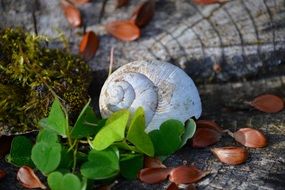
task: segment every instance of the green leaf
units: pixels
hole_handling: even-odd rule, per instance
[[[88,161],[81,166],[81,174],[85,177],[89,179],[93,179],[98,180],[110,178],[118,174],[119,172],[119,159],[117,151],[112,148],[109,148],[102,151],[92,150],[89,153],[88,157]]]
[[[41,119],[38,124],[42,127],[50,129],[56,132],[60,135],[64,137],[66,137],[66,127],[68,126],[68,122],[64,112],[63,112],[61,104],[57,97],[55,99],[50,110],[48,118]]]
[[[52,189],[50,190],[61,190],[61,184],[63,177],[63,175],[59,172],[53,172],[49,174],[47,179],[49,187]]]
[[[97,134],[94,139],[92,143],[94,149],[99,150],[103,150],[110,146],[114,142],[123,140],[125,135],[125,129],[128,122],[129,117],[130,113],[128,110],[124,109],[114,113],[107,119],[106,124]]]
[[[187,142],[190,138],[192,138],[196,131],[196,124],[194,120],[193,119],[189,119],[186,123],[184,135],[183,133],[182,138],[182,143],[180,147],[183,147]]]
[[[41,142],[52,143],[56,143],[58,142],[58,138],[57,133],[49,129],[44,128],[43,130],[42,128],[37,136],[37,143]]]
[[[181,138],[184,132],[184,127],[182,123],[180,121],[176,120],[167,120],[161,125],[159,130],[154,130],[149,133],[149,137],[150,136],[154,146],[155,151],[155,155],[160,156],[164,156],[169,155],[173,153],[180,148],[182,142]]]
[[[98,121],[98,120],[96,117],[95,113],[91,107],[90,106],[90,102],[91,100],[88,101],[88,102],[82,110],[72,130],[71,135],[72,138],[80,139],[80,138],[93,136],[101,129],[99,126],[95,126]]]
[[[127,154],[129,155],[124,155],[120,160],[120,169],[121,175],[127,179],[132,180],[137,178],[137,175],[139,171],[143,168],[143,157],[144,159],[143,155],[139,154]]]
[[[43,142],[36,143],[32,149],[32,154],[31,156],[32,160],[36,166],[42,173],[47,174],[53,171],[57,168],[60,163],[61,157],[61,145],[58,143],[53,143],[52,145],[48,143],[41,141]]]
[[[142,107],[139,107],[136,111],[130,123],[130,125],[127,136],[127,140],[129,141],[136,146],[136,148],[147,155],[151,157],[154,155],[154,148],[151,140],[147,133],[145,131],[145,120],[144,111]]]
[[[73,152],[71,151],[68,152],[68,149],[64,147],[63,147],[61,151],[61,156],[60,163],[58,167],[58,168],[65,169],[71,169],[73,164]]]
[[[65,189],[72,190],[81,190],[81,182],[79,178],[75,175],[71,173],[68,173],[64,175],[59,172],[54,172],[48,175],[48,183],[51,190],[67,190]]]
[[[18,137],[14,137],[11,144],[10,153],[8,157],[7,158],[8,162],[20,167],[24,165],[27,165],[31,167],[34,167],[34,165],[31,159],[31,153],[33,145],[31,140],[24,136],[16,136]]]

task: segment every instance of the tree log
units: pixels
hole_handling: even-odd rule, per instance
[[[166,160],[166,165],[170,167],[180,165],[186,161],[204,170],[211,170],[211,174],[197,184],[198,189],[285,189],[285,111],[274,114],[267,114],[254,110],[244,103],[263,93],[272,93],[285,98],[285,5],[284,0],[232,0],[224,4],[217,4],[205,6],[197,5],[188,0],[159,0],[156,4],[156,12],[152,22],[142,30],[142,37],[135,42],[127,43],[116,40],[106,33],[104,25],[114,20],[129,18],[138,1],[131,1],[130,6],[115,10],[115,1],[109,1],[106,6],[106,11],[100,23],[98,20],[102,1],[96,1],[79,7],[82,12],[87,31],[92,30],[96,32],[100,38],[100,46],[96,56],[88,62],[94,72],[95,79],[91,88],[95,103],[107,74],[109,63],[109,54],[111,47],[115,47],[115,69],[122,65],[135,60],[144,59],[157,59],[168,61],[181,67],[191,76],[198,85],[203,104],[203,118],[216,120],[223,128],[234,131],[245,126],[260,129],[264,131],[269,140],[269,145],[262,149],[248,149],[250,154],[248,161],[240,166],[229,166],[221,163],[210,153],[210,148],[231,145],[238,145],[233,139],[225,135],[218,144],[204,149],[193,149],[188,145]],[[75,29],[71,28],[65,19],[58,0],[0,0],[0,27],[15,26],[22,26],[28,31],[57,38],[62,32],[69,39],[71,52],[77,53],[80,40],[83,32],[83,28]],[[147,185],[137,181],[127,181],[121,180],[113,189],[164,189],[168,182],[157,185]],[[20,185],[12,186],[14,178],[10,177],[0,183],[0,189],[21,189]],[[15,176],[15,168],[6,164],[1,160],[0,168],[10,168]],[[220,66],[221,71],[213,69],[214,64]],[[59,44],[55,43],[51,46],[58,47]]]

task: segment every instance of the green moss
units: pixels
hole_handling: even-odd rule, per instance
[[[75,116],[88,100],[88,95],[87,90],[90,80],[90,70],[87,64],[80,58],[58,49],[50,49],[47,47],[48,41],[43,37],[35,36],[24,32],[20,29],[5,29],[0,32],[0,134],[19,133],[35,129],[38,121],[41,118],[48,115],[49,107],[53,100],[53,95],[51,91],[53,91],[64,100],[69,111]]]

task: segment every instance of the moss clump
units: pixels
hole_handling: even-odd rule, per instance
[[[35,129],[38,121],[43,117],[47,116],[50,105],[54,98],[52,92],[54,92],[65,101],[65,104],[70,112],[76,115],[88,100],[88,95],[87,90],[90,80],[90,70],[87,64],[78,57],[58,49],[51,49],[47,48],[47,42],[45,38],[28,34],[19,29],[5,29],[0,32],[0,135],[7,134],[23,133]]]

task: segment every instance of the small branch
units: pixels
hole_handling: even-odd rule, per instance
[[[108,76],[110,76],[112,72],[113,65],[114,61],[114,47],[112,47],[110,53],[110,58],[109,71]]]
[[[225,133],[226,133],[233,138],[234,138],[234,134],[229,130],[227,129],[222,131]]]
[[[36,15],[35,11],[36,13],[36,10],[39,10],[38,1],[39,0],[34,0],[33,3],[32,17],[33,21],[33,25],[35,34],[38,35],[37,22]]]
[[[100,24],[102,18],[103,18],[105,11],[106,4],[108,0],[103,0],[102,5],[99,16],[99,19],[98,20]]]

